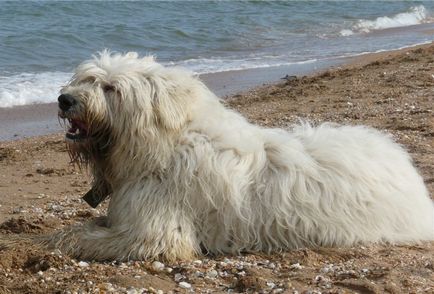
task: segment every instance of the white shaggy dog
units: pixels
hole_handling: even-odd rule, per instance
[[[203,252],[216,253],[238,253],[242,251],[270,251],[319,246],[346,246],[370,242],[390,242],[394,243],[434,239],[434,207],[421,177],[412,165],[409,155],[386,135],[367,127],[340,126],[325,124],[315,128],[305,125],[297,126],[290,132],[278,129],[265,129],[248,123],[240,114],[225,108],[208,88],[189,73],[175,68],[166,68],[156,63],[152,57],[138,58],[136,53],[116,54],[104,53],[80,65],[73,79],[62,91],[59,101],[59,116],[70,121],[71,126],[66,136],[74,160],[90,165],[94,176],[94,186],[87,200],[95,206],[109,194],[110,200],[107,217],[63,230],[51,236],[48,243],[78,258],[104,260],[146,259],[159,258],[168,260],[189,259]]]

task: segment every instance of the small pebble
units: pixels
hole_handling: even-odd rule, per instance
[[[193,264],[197,266],[198,266],[202,265],[202,261],[200,260],[197,260],[193,261]]]
[[[208,278],[216,278],[218,276],[218,272],[216,270],[212,269],[213,270],[208,271],[206,275]]]
[[[109,291],[107,292],[113,291],[115,290],[112,284],[110,283],[103,283],[98,287],[104,291]]]
[[[185,278],[185,276],[179,273],[176,273],[174,277],[174,279],[177,283],[178,282]]]
[[[158,261],[154,261],[152,264],[152,268],[156,271],[162,271],[165,267],[166,266],[162,263]]]
[[[140,293],[135,289],[136,288],[130,287],[126,289],[126,293],[129,294],[136,294]]]
[[[190,284],[186,282],[181,282],[180,281],[179,286],[184,289],[189,289],[191,288],[191,284]]]
[[[82,261],[81,260],[78,264],[79,267],[89,267],[89,263]]]
[[[320,272],[325,273],[332,272],[334,271],[333,266],[333,264],[328,264],[324,266],[320,271]]]
[[[301,263],[295,263],[296,264],[292,264],[290,267],[290,269],[298,269],[296,270],[301,269],[304,268],[299,264]]]
[[[167,273],[170,273],[174,270],[172,268],[168,267],[165,269]]]

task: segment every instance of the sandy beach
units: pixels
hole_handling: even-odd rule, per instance
[[[357,246],[350,248],[325,248],[296,250],[269,255],[263,254],[247,254],[240,256],[201,256],[195,261],[161,264],[152,261],[98,262],[74,260],[58,251],[51,252],[19,241],[12,247],[0,248],[0,293],[143,293],[184,292],[315,293],[434,293],[434,242],[406,245],[381,245]],[[288,129],[300,120],[306,120],[314,124],[325,122],[369,125],[390,134],[409,151],[433,198],[434,194],[434,44],[409,49],[360,56],[347,64],[306,76],[289,76],[287,80],[278,80],[277,76],[260,79],[261,72],[249,73],[260,77],[241,77],[249,86],[273,79],[278,82],[234,95],[225,100],[227,106],[241,112],[253,123],[264,126]],[[80,198],[89,189],[91,180],[88,173],[69,164],[69,159],[62,133],[48,135],[0,142],[0,238],[48,233],[62,227],[104,214],[107,203],[96,209],[91,208]],[[26,137],[45,124],[38,126],[34,121],[47,119],[47,114],[55,110],[55,105],[47,105],[40,115],[30,107],[19,110],[28,117]],[[1,117],[10,122],[2,127],[14,126],[13,111],[0,110]],[[229,88],[234,79],[226,74],[224,85]],[[51,121],[58,119],[54,112]]]

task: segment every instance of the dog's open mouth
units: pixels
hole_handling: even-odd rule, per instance
[[[86,140],[88,137],[88,128],[85,122],[75,119],[68,119],[70,126],[67,131],[65,137],[68,141],[78,142],[81,141]]]

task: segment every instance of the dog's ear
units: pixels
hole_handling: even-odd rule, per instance
[[[155,110],[157,122],[159,124],[167,130],[176,131],[182,128],[182,126],[186,123],[188,115],[187,107],[188,107],[188,97],[183,93],[174,89],[169,89],[165,88],[164,90],[162,89],[157,90],[155,100]]]

